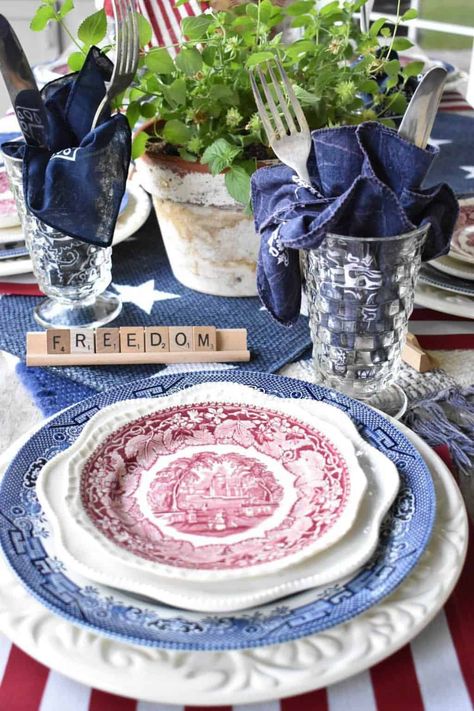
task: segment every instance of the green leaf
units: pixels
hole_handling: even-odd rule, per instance
[[[396,37],[393,42],[392,46],[392,50],[393,49],[397,51],[403,51],[413,47],[413,43],[407,38],[403,37]]]
[[[156,114],[156,108],[153,102],[145,102],[139,105],[140,113],[144,118],[153,118]],[[128,117],[128,113],[127,111],[127,115]]]
[[[185,104],[187,95],[186,88],[186,81],[182,78],[178,78],[169,85],[162,87],[162,91],[165,98],[170,105],[174,108]]]
[[[416,76],[423,70],[424,66],[424,61],[414,61],[404,66],[402,70],[402,74],[405,79],[408,79],[409,77]]]
[[[85,62],[86,56],[82,52],[78,51],[72,53],[68,58],[68,65],[72,72],[77,72],[81,70]]]
[[[255,20],[258,20],[258,6],[252,3],[250,3],[246,5],[245,10],[247,15]]]
[[[238,102],[238,94],[234,91],[228,86],[224,84],[215,84],[210,86],[209,93],[209,97],[213,100],[229,106],[236,105]]]
[[[380,19],[374,21],[369,30],[369,35],[373,37],[376,37],[381,29],[387,21],[387,19],[385,18],[378,18]]]
[[[267,24],[271,20],[273,13],[273,7],[271,3],[267,0],[261,0],[260,5],[260,11],[259,16],[260,20],[263,24]]]
[[[319,11],[320,16],[328,17],[332,15],[340,13],[340,5],[338,0],[334,0],[334,1],[327,4],[322,7]]]
[[[49,20],[55,19],[55,12],[53,8],[49,6],[45,5],[41,5],[37,10],[34,16],[31,21],[30,25],[30,29],[34,31],[40,31],[44,30]]]
[[[372,79],[366,79],[359,84],[359,87],[362,92],[373,95],[378,94],[380,90],[378,83]]]
[[[291,27],[294,28],[300,28],[300,27],[304,28],[308,27],[311,23],[312,19],[310,15],[303,15],[296,17],[291,23]]]
[[[149,137],[143,130],[135,136],[132,143],[132,159],[134,160],[144,154],[146,149],[146,145],[148,141]]]
[[[99,10],[85,19],[80,25],[77,33],[80,40],[85,44],[89,46],[98,44],[104,39],[107,29],[107,22],[104,10]]]
[[[140,116],[140,108],[138,102],[130,102],[127,108],[126,114],[129,124],[130,128],[133,129]]]
[[[62,19],[70,12],[74,9],[74,5],[73,0],[64,0],[64,1],[58,13],[60,18]]]
[[[416,9],[412,8],[410,9],[409,9],[402,15],[401,20],[404,21],[408,21],[414,19],[418,16]]]
[[[157,74],[163,74],[161,75],[172,74],[175,70],[175,66],[173,61],[167,50],[164,48],[155,48],[146,53],[146,65],[149,70]]]
[[[304,14],[311,11],[314,6],[313,0],[298,0],[290,4],[286,9],[286,14],[289,16],[296,16]]]
[[[137,21],[139,36],[139,42],[140,48],[144,48],[151,42],[152,38],[152,29],[151,25],[148,21],[143,15],[139,13],[135,13]]]
[[[201,159],[201,164],[208,164],[212,175],[215,175],[221,172],[226,168],[230,167],[234,159],[240,152],[240,147],[232,146],[225,138],[219,138],[206,148]]]
[[[232,166],[225,174],[225,183],[228,191],[232,198],[245,206],[250,200],[250,177],[245,169],[239,166]]]
[[[258,52],[253,54],[247,59],[246,66],[248,68],[259,64],[266,61],[271,60],[275,58],[275,53],[268,51],[264,51],[262,52]]]
[[[175,58],[175,63],[179,70],[188,76],[192,76],[201,70],[203,62],[200,52],[195,47],[184,47]]]
[[[193,39],[202,39],[206,34],[210,24],[212,24],[214,20],[210,15],[202,14],[192,17],[184,18],[181,22],[181,28],[183,36]]]
[[[217,48],[212,46],[208,46],[204,48],[201,56],[205,64],[212,67],[214,64],[217,51]]]
[[[189,127],[183,122],[177,119],[171,119],[165,123],[162,134],[165,141],[173,145],[184,145],[191,138],[192,132],[190,127]]]
[[[313,105],[319,102],[319,97],[312,93],[297,85],[293,86],[296,95],[299,101],[304,105],[308,106]]]
[[[400,62],[396,59],[394,59],[384,63],[383,68],[385,72],[389,77],[398,75],[400,71],[401,67],[400,66]]]
[[[189,162],[197,162],[197,156],[193,154],[188,151],[184,148],[182,148],[182,147],[178,149],[178,152],[181,158]]]
[[[390,110],[392,114],[400,115],[404,113],[406,109],[407,105],[407,100],[405,96],[401,93],[397,93],[390,97]]]

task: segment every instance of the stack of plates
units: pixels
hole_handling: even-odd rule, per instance
[[[447,469],[418,438],[374,410],[336,392],[288,378],[242,371],[229,373],[192,373],[143,380],[88,399],[51,419],[9,457],[0,492],[0,542],[11,570],[3,564],[0,579],[0,605],[9,612],[0,618],[1,629],[42,662],[85,683],[136,698],[179,704],[243,703],[294,694],[331,683],[371,665],[397,649],[421,629],[446,600],[463,566],[468,529],[461,497]]]
[[[452,239],[449,254],[434,260],[430,263],[422,266],[420,273],[416,299],[417,304],[443,312],[467,318],[474,318],[474,198],[460,199],[460,215]]]
[[[29,273],[32,269],[32,263],[27,250],[14,199],[9,187],[8,180],[4,166],[0,166],[0,278]],[[136,183],[129,181],[127,185],[127,191],[123,201],[114,236],[113,245],[118,244],[132,235],[144,224],[150,214],[151,202],[146,192]]]

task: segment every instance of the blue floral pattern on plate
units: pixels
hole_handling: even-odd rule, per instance
[[[280,643],[321,631],[350,619],[377,603],[399,585],[416,564],[428,542],[434,521],[436,502],[431,476],[422,458],[405,436],[384,417],[368,407],[332,390],[285,377],[248,371],[235,371],[223,373],[218,371],[171,375],[137,381],[85,400],[56,416],[33,435],[18,453],[5,474],[0,490],[0,544],[9,563],[31,593],[52,611],[79,625],[141,645],[188,650],[227,650]],[[279,397],[314,399],[332,404],[348,414],[364,438],[393,461],[398,469],[401,480],[399,495],[383,523],[378,548],[371,560],[348,580],[244,612],[216,617],[177,609],[128,595],[104,586],[93,585],[70,570],[56,555],[54,541],[35,493],[36,479],[44,463],[66,448],[77,438],[86,422],[101,408],[124,399],[161,397],[201,382],[237,382]]]

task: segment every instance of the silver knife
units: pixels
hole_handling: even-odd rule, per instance
[[[15,33],[9,22],[4,16],[0,14],[0,68],[22,132],[26,142],[32,146],[47,147],[47,116],[43,101],[27,58]]]
[[[368,33],[370,28],[370,22],[371,14],[373,9],[374,1],[376,0],[368,0],[360,9],[360,29],[362,33]]]
[[[429,140],[431,132],[437,113],[442,96],[447,75],[447,71],[440,67],[434,67],[424,75],[410,101],[398,130],[398,134],[410,142],[421,148],[425,148]]]

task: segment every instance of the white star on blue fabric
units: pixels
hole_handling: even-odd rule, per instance
[[[155,289],[155,280],[151,279],[137,286],[113,284],[113,286],[120,295],[123,302],[128,302],[132,303],[149,315],[153,308],[154,303],[157,301],[180,298],[180,295],[167,292],[161,291]]]
[[[461,169],[467,172],[467,174],[465,177],[464,175],[465,179],[474,179],[474,166],[460,166]]]
[[[429,143],[435,147],[439,147],[439,146],[452,143],[452,139],[440,139],[430,138]]]

